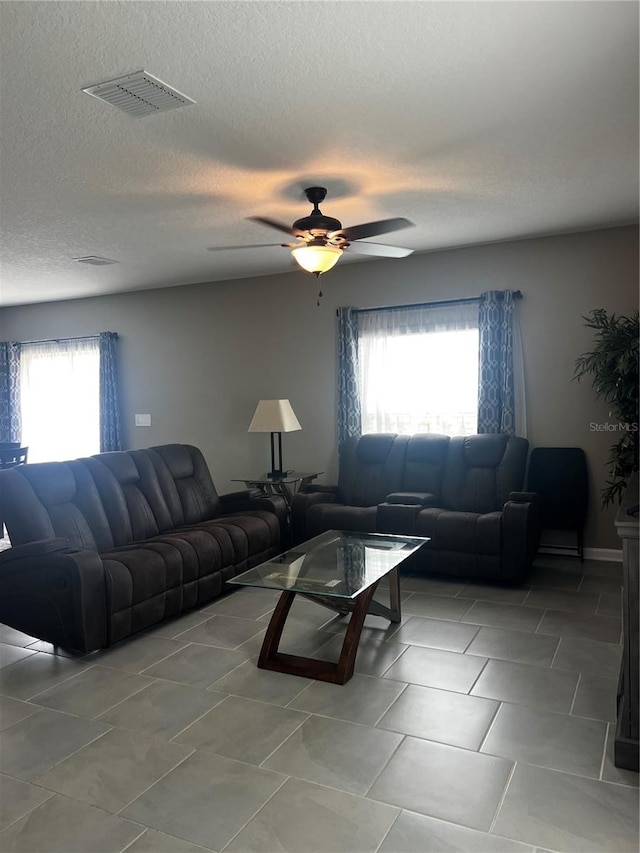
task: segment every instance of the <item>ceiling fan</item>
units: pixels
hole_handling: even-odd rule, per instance
[[[293,257],[303,269],[317,276],[330,270],[337,262],[345,250],[352,252],[391,258],[400,258],[412,254],[412,249],[374,243],[360,243],[356,241],[413,226],[412,222],[405,218],[395,218],[371,222],[344,228],[339,220],[324,215],[318,206],[325,198],[328,191],[324,187],[308,187],[304,192],[313,209],[309,215],[295,221],[291,227],[272,219],[264,217],[248,217],[253,221],[259,222],[294,237],[295,241],[284,243],[262,244],[251,244],[243,246],[209,247],[209,251],[218,251],[245,248],[256,248],[266,246],[279,246],[291,248]]]

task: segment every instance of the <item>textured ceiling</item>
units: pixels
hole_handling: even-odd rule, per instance
[[[287,2],[10,2],[0,2],[0,156],[2,248],[0,274],[1,304],[10,305],[282,272],[295,269],[288,250],[279,248],[208,252],[206,247],[277,242],[284,236],[246,218],[261,214],[289,222],[310,212],[302,188],[317,183],[330,189],[322,211],[348,224],[404,215],[417,226],[376,240],[422,251],[636,222],[638,203],[638,4],[632,2]],[[80,89],[143,68],[196,101],[195,105],[137,120],[84,94]],[[120,261],[116,266],[86,267],[71,258],[95,254]],[[345,254],[340,263],[376,261]]]

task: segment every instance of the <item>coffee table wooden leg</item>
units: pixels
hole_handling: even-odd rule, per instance
[[[339,660],[336,668],[335,683],[344,684],[352,677],[360,638],[365,618],[369,610],[369,606],[378,584],[376,582],[359,595],[355,602],[351,617],[347,627]]]
[[[295,598],[295,593],[288,591],[284,591],[281,595],[275,608],[271,618],[264,638],[259,657],[258,666],[263,667],[276,656],[287,616]]]
[[[286,619],[296,594],[287,590],[283,592],[277,604],[268,626],[258,660],[258,667],[290,674],[341,684],[345,684],[353,675],[359,642],[365,618],[368,612],[377,586],[377,581],[355,599],[346,631],[338,664],[324,660],[299,656],[277,652]]]
[[[389,574],[390,602],[390,609],[391,613],[390,617],[390,621],[399,623],[401,620],[401,605],[400,594],[399,571],[396,566]]]

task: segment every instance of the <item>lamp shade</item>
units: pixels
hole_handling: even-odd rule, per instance
[[[314,274],[319,275],[328,271],[336,264],[342,254],[342,249],[336,247],[323,245],[307,245],[292,250],[292,254],[297,263],[305,270]]]
[[[248,430],[250,432],[287,432],[300,430],[301,426],[294,412],[288,399],[282,400],[259,400]]]

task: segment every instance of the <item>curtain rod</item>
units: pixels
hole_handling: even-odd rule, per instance
[[[365,313],[370,313],[378,311],[388,311],[435,307],[479,303],[481,298],[479,295],[478,297],[471,297],[422,303],[416,303],[392,306],[383,306],[358,309],[354,309],[354,313],[358,314]],[[513,299],[522,299],[522,292],[518,290],[513,292]],[[503,298],[500,294],[499,298]]]
[[[85,335],[81,336],[47,339],[22,341],[19,343],[26,344],[55,343],[86,340],[99,339],[100,335],[96,334],[94,335]],[[117,333],[115,333],[117,338]]]

